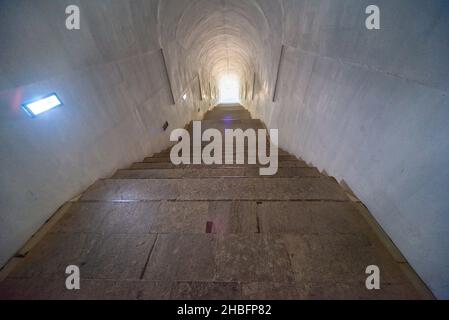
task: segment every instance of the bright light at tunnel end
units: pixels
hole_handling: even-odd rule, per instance
[[[240,83],[239,79],[236,75],[232,74],[226,74],[221,77],[219,81],[219,103],[240,103]]]
[[[30,117],[34,118],[41,114],[57,107],[63,106],[62,105],[62,103],[58,96],[54,93],[53,93],[41,98],[35,99],[26,103],[22,104],[22,107]]]

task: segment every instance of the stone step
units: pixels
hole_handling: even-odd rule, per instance
[[[171,162],[171,160],[169,156],[167,157],[149,157],[144,159],[143,162],[148,163],[156,163]],[[278,157],[278,161],[299,161],[298,159],[293,156],[287,155],[281,155],[279,156]],[[246,160],[248,159],[247,154],[242,154],[245,158],[245,162],[249,162]],[[225,154],[222,154],[223,160],[224,162],[225,160]],[[235,152],[233,155],[233,159],[236,159],[236,155]],[[257,162],[257,155],[255,159]],[[192,162],[192,156],[190,159],[191,159]]]
[[[327,177],[279,178],[237,178],[163,179],[107,179],[98,181],[87,190],[81,197],[81,201],[118,201],[183,200],[256,200],[260,201],[281,200],[319,200],[348,201],[347,196],[335,180]]]
[[[239,129],[245,130],[250,128],[257,129],[261,129],[265,128],[264,124],[259,120],[255,121],[251,119],[244,119],[240,120],[232,119],[227,121],[217,120],[209,120],[201,121],[201,127],[203,130],[211,128],[216,129],[222,129],[226,128],[233,129]],[[193,123],[190,123],[186,129],[190,131],[193,127]]]
[[[249,168],[253,167],[257,168],[264,167],[269,167],[266,165],[262,165],[258,164],[252,165],[245,164],[241,165],[237,164],[227,165],[228,164],[216,165],[206,165],[202,164],[196,165],[193,164],[176,166],[170,162],[156,162],[152,163],[146,162],[142,162],[138,163],[134,163],[129,169],[162,169],[185,168],[210,168],[214,169],[215,168],[240,168],[238,167]],[[310,167],[306,163],[300,160],[296,160],[294,161],[279,161],[278,168],[306,167]]]
[[[112,178],[115,179],[155,179],[204,178],[231,177],[260,177],[259,168],[246,168],[242,167],[238,168],[225,168],[221,169],[219,168],[211,169],[204,167],[205,168],[195,169],[189,168],[181,169],[177,168],[171,169],[152,169],[140,170],[136,169],[132,170],[118,170]],[[279,168],[277,174],[269,177],[320,177],[319,171],[315,168],[306,168],[299,167],[295,168]]]
[[[238,104],[220,104],[216,106],[215,107],[212,111],[217,110],[229,109],[230,110],[246,110],[242,105]]]
[[[212,222],[214,227],[209,232],[214,233],[228,233],[235,234],[242,233],[307,234],[351,234],[362,233],[370,235],[370,227],[351,202],[315,201],[302,202],[300,207],[296,201],[271,201],[265,202],[249,201],[144,201],[142,202],[82,202],[74,203],[60,222],[52,229],[51,233],[88,233],[115,234],[182,233],[206,233],[206,222]]]
[[[198,120],[196,121],[201,121],[202,124],[209,124],[213,123],[217,124],[228,123],[233,123],[252,124],[257,124],[262,123],[264,122],[260,119],[254,119],[252,118],[248,119],[244,118],[246,119],[208,119]]]
[[[260,120],[256,121],[252,120],[238,120],[222,121],[210,120],[208,121],[202,121],[201,126],[202,131],[209,129],[216,129],[222,131],[224,136],[224,129],[241,129],[244,131],[248,129],[255,129],[253,130],[262,129],[266,128]]]
[[[157,158],[170,157],[171,149],[167,150],[157,153],[147,158]],[[278,155],[281,156],[291,156],[291,154],[281,149],[278,150]]]
[[[314,168],[279,149],[279,169],[277,175],[266,177],[259,175],[260,165],[190,165],[176,166],[170,163],[170,148],[140,162],[133,164],[132,169],[118,170],[112,178],[98,181],[85,191],[79,201],[71,203],[66,212],[50,231],[19,263],[10,276],[0,284],[0,299],[5,296],[9,298],[18,292],[18,299],[62,299],[66,298],[121,299],[225,299],[238,298],[248,299],[357,298],[376,298],[419,297],[399,269],[403,267],[385,249],[357,207],[347,196],[335,179],[323,176]],[[240,106],[220,106],[207,113],[202,129],[217,128],[222,131],[227,128],[261,128],[261,121],[247,119],[250,113]],[[67,266],[73,264],[81,267],[82,290],[67,291],[61,277]],[[366,291],[365,267],[372,264],[379,266],[383,280],[382,290]]]
[[[205,114],[204,120],[240,120],[251,119],[251,114],[247,111],[235,111],[217,110],[217,111]]]

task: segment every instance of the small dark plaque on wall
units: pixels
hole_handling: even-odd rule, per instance
[[[163,130],[166,131],[168,129],[169,125],[168,121],[167,123],[166,121],[163,126]]]

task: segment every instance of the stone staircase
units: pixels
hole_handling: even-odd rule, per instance
[[[24,254],[17,266],[0,285],[0,298],[8,299],[398,299],[428,298],[403,269],[405,261],[391,253],[335,179],[321,175],[319,171],[284,151],[279,150],[279,170],[275,176],[259,176],[259,165],[188,165],[176,166],[170,163],[170,150],[165,150],[125,169],[119,170],[109,179],[100,180],[86,190],[78,201],[71,203],[65,214],[34,248]],[[248,111],[239,106],[219,106],[206,114],[202,124],[203,129],[216,128],[222,131],[227,128],[264,128],[262,121],[252,119]],[[70,291],[65,288],[65,270],[68,265],[80,266],[81,290]],[[377,265],[381,272],[381,290],[370,290],[365,288],[366,268],[370,265]]]

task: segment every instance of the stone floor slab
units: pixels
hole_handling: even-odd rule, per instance
[[[132,179],[113,179],[103,180],[95,184],[83,194],[81,200],[114,201],[149,200],[324,200],[345,201],[349,200],[344,192],[334,180],[326,177],[318,178],[308,178],[220,178],[198,179],[142,179],[138,180]]]
[[[192,178],[209,178],[232,177],[259,177],[260,173],[258,168],[227,168],[223,169],[217,168],[214,169],[205,167],[207,168],[197,169],[188,168],[182,169],[147,169],[121,170],[117,171],[111,179],[169,179]],[[279,168],[277,173],[273,177],[321,177],[320,173],[314,168],[304,168],[297,167],[293,168]]]
[[[73,265],[80,266],[90,252],[95,243],[96,239],[94,235],[81,233],[65,234],[57,234],[53,233],[45,236],[25,257],[15,270],[10,274],[10,278],[65,278],[65,271],[68,265]]]
[[[297,300],[301,298],[300,292],[295,282],[284,283],[270,282],[253,282],[249,283],[242,283],[242,298],[246,300]]]
[[[275,201],[271,202],[262,202],[257,207],[257,212],[260,222],[261,232],[272,233],[289,233],[312,234],[354,234],[371,232],[371,230],[366,222],[358,213],[350,202],[334,202],[330,201],[302,202]]]
[[[278,237],[286,246],[295,275],[296,280],[301,283],[320,283],[325,282],[346,283],[363,282],[367,279],[366,268],[371,265],[375,265],[379,267],[381,272],[381,279],[386,283],[402,283],[406,281],[400,270],[399,265],[385,252],[385,248],[380,247],[372,243],[364,234],[308,234],[304,235],[296,234],[283,234]]]
[[[114,234],[106,236],[98,236],[97,240],[90,253],[81,265],[81,277],[87,279],[116,279],[139,280],[144,270],[148,255],[150,254],[156,239],[156,235],[144,235]]]
[[[159,234],[158,238],[148,263],[144,277],[147,280],[170,281],[210,281],[214,280],[215,272],[215,261],[216,239],[213,235],[205,234],[191,234],[187,235],[169,234]]]
[[[200,169],[207,168],[211,169],[234,168],[253,168],[268,167],[265,165],[252,165],[248,164],[240,165],[242,164],[237,164],[207,165],[207,166],[203,164],[199,165],[190,164],[188,165],[175,165],[169,162],[149,163],[141,162],[132,164],[129,169],[166,169],[187,168]],[[298,160],[294,161],[278,161],[278,168],[307,168],[309,167],[305,162]]]
[[[174,285],[171,295],[171,299],[180,300],[238,300],[242,298],[241,293],[241,287],[239,283],[233,282],[179,282]]]
[[[263,234],[242,234],[238,235],[224,235],[220,236],[219,245],[217,251],[217,281],[256,282],[287,281],[292,281],[293,275],[287,251],[283,244],[275,239]]]

